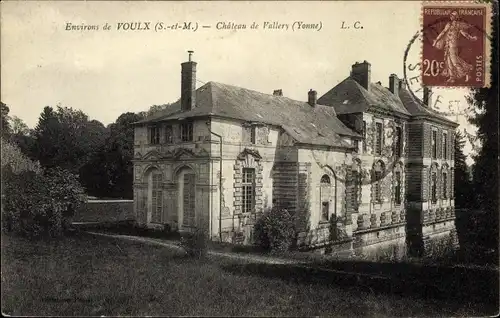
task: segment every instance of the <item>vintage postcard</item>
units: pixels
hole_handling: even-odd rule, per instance
[[[498,192],[498,1],[469,1],[2,1],[1,6],[1,57],[2,314],[19,316],[493,316],[499,313]]]

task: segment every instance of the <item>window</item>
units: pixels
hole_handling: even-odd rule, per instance
[[[149,128],[149,132],[150,144],[159,144],[160,142],[160,127],[156,126],[153,126]]]
[[[445,173],[443,173],[442,178],[442,182],[443,182],[442,186],[443,192],[443,199],[447,199],[447,174]]]
[[[366,152],[367,148],[366,135],[366,121],[363,121],[362,136],[363,134],[363,152]]]
[[[166,142],[168,144],[173,143],[173,130],[171,125],[165,127],[165,144]]]
[[[191,172],[191,173],[185,172],[183,178],[182,202],[183,208],[183,216],[182,221],[184,225],[191,226],[195,226],[195,203],[196,205],[195,198],[195,174]]]
[[[372,181],[373,187],[372,185],[373,193],[373,200],[378,203],[382,203],[382,187],[384,167],[383,163],[379,162],[377,162],[374,166],[373,172],[372,175]]]
[[[395,172],[395,188],[394,190],[395,198],[394,200],[396,205],[400,205],[401,203],[401,174],[398,170],[398,172]]]
[[[321,177],[320,184],[320,189],[321,211],[321,221],[324,222],[329,220],[329,212],[331,189],[331,183],[330,178],[328,175],[324,175]]]
[[[161,223],[162,205],[163,198],[162,187],[162,173],[152,173],[152,197],[151,208],[152,206],[151,213],[151,223]]]
[[[436,172],[434,172],[432,173],[431,184],[431,203],[435,204],[437,201],[437,176]]]
[[[193,123],[191,122],[185,122],[187,123],[182,123],[180,127],[181,129],[181,141],[185,142],[192,141],[193,141]]]
[[[251,168],[244,168],[243,171],[242,189],[243,193],[242,210],[243,213],[248,213],[253,211],[255,206],[255,169]]]
[[[359,150],[359,141],[357,140],[353,140],[353,145],[355,150],[353,150],[357,153]]]
[[[352,171],[353,185],[353,201],[354,211],[358,211],[360,203],[361,203],[361,186],[362,188],[361,179],[361,173],[357,171],[353,170],[355,171]]]
[[[375,189],[375,196],[374,194],[375,200],[376,202],[380,202],[382,201],[381,196],[381,186],[382,172],[380,171],[375,171],[375,180],[376,180],[374,185]]]
[[[243,126],[242,138],[244,143],[256,144],[256,127],[252,125],[249,123],[244,123]]]
[[[322,202],[321,220],[322,221],[327,221],[330,219],[328,218],[329,212],[329,202]]]
[[[400,127],[396,127],[396,131],[395,150],[395,156],[400,157],[401,157],[402,149],[403,137],[402,132],[402,128]]]
[[[433,130],[432,133],[432,158],[435,159],[437,158],[437,131]]]
[[[376,123],[376,143],[375,154],[380,155],[381,155],[382,151],[382,145],[383,139],[382,141],[383,134],[382,123]]]
[[[447,132],[443,133],[442,142],[442,147],[443,159],[448,159],[447,144]]]
[[[251,144],[256,144],[256,128],[257,127],[253,126],[251,127],[250,128],[250,140]]]

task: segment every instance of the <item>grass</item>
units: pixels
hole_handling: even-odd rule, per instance
[[[211,316],[379,316],[481,316],[493,312],[496,308],[481,302],[458,300],[410,293],[406,295],[399,290],[383,290],[366,282],[341,279],[291,267],[248,263],[212,258],[198,260],[187,258],[175,250],[80,233],[72,237],[50,241],[34,241],[2,235],[2,313],[12,315],[88,315]]]

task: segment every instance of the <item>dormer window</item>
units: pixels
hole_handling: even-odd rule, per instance
[[[257,127],[253,126],[251,127],[250,128],[250,140],[251,144],[256,144],[256,128]]]
[[[249,123],[245,123],[244,125],[243,123],[243,134],[242,138],[244,143],[255,145],[256,143],[256,126]]]
[[[193,141],[193,123],[191,122],[185,122],[180,125],[180,129],[181,141],[184,142],[188,142]]]

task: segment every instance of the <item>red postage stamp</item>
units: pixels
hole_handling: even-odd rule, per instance
[[[439,2],[423,2],[422,13],[422,29],[423,33],[422,42],[422,82],[424,86],[457,87],[487,87],[490,83],[490,55],[491,45],[490,41],[491,17],[491,5],[478,3],[457,1],[451,2]]]

